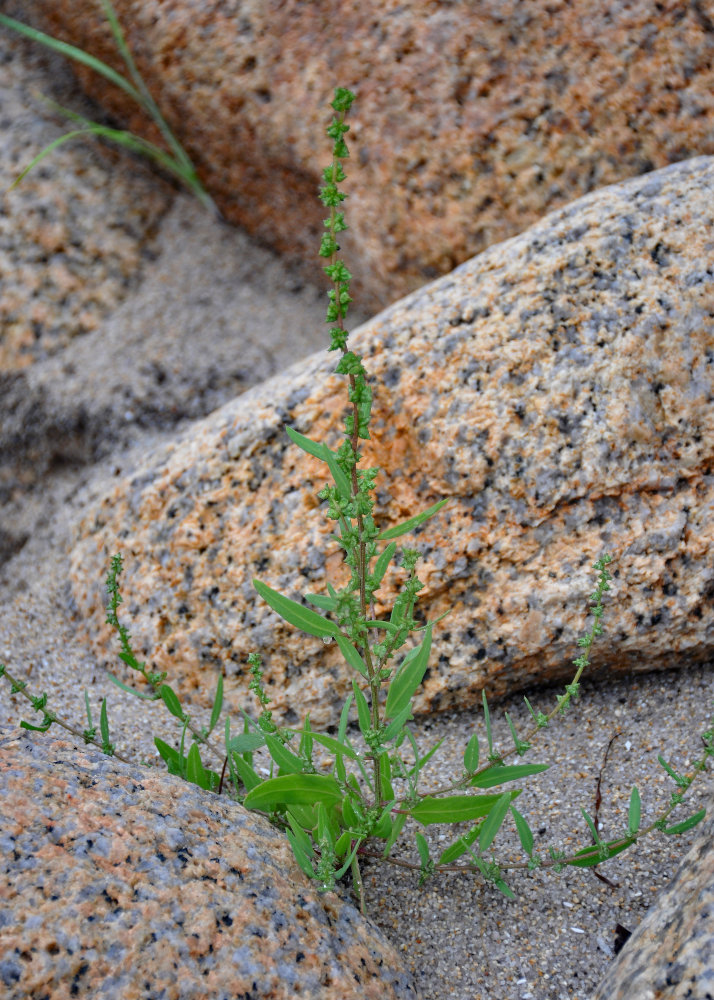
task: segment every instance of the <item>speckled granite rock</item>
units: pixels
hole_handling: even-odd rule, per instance
[[[296,996],[327,1000],[417,998],[393,948],[374,925],[334,894],[319,897],[297,867],[287,841],[261,817],[162,772],[122,765],[89,748],[78,749],[63,740],[17,730],[0,732],[0,858],[0,990],[5,1000],[27,1000],[28,996],[59,1000],[72,996],[152,1000],[292,1000]]]
[[[593,194],[551,215],[523,235],[491,249],[378,316],[354,338],[377,382],[372,442],[366,460],[383,468],[377,515],[392,524],[445,496],[453,501],[420,535],[425,612],[430,618],[453,609],[436,631],[432,661],[417,703],[422,712],[474,705],[485,686],[492,697],[535,683],[570,677],[593,586],[592,562],[608,549],[614,559],[615,585],[593,661],[605,673],[679,665],[711,658],[714,636],[712,543],[714,539],[714,288],[712,280],[714,159],[700,158]],[[217,669],[230,677],[228,702],[254,707],[246,685],[246,655],[256,648],[266,656],[266,679],[278,710],[291,722],[309,709],[314,722],[334,721],[348,687],[348,675],[335,648],[283,626],[251,589],[254,575],[291,595],[324,591],[326,574],[337,580],[342,565],[314,497],[326,480],[321,464],[289,445],[284,424],[334,444],[345,395],[340,378],[328,376],[335,359],[327,353],[315,356],[223,407],[145,463],[84,517],[72,556],[71,579],[79,617],[98,654],[116,663],[104,624],[104,579],[110,555],[121,549],[126,559],[124,612],[139,651],[189,694],[213,691]]]
[[[186,145],[227,217],[267,240],[281,251],[303,257],[312,272],[322,211],[315,198],[321,154],[315,140],[322,133],[326,104],[335,85],[355,87],[360,99],[353,126],[361,170],[351,169],[350,185],[354,242],[349,265],[382,306],[588,191],[698,154],[714,155],[714,10],[707,0],[617,3],[612,0],[458,0],[453,3],[333,0],[316,4],[277,0],[115,0],[140,69]],[[119,64],[95,0],[30,0],[27,13],[67,39]],[[136,129],[146,128],[122,95],[98,78],[82,73],[83,84]]]
[[[592,1000],[689,1000],[714,996],[714,932],[712,919],[714,915],[714,824],[711,803],[701,832],[670,883],[659,895],[655,904],[629,940],[598,988]]]

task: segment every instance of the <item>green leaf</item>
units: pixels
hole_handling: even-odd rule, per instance
[[[663,830],[666,835],[677,835],[688,831],[700,822],[706,816],[706,808],[704,808],[687,819]]]
[[[318,595],[307,593],[304,594],[305,599],[314,606],[327,611],[333,611],[337,608],[338,604],[336,599],[326,595]]]
[[[353,695],[349,694],[342,708],[338,730],[338,741],[341,745],[345,743],[346,732]]]
[[[292,441],[300,448],[307,453],[325,462],[325,453],[327,446],[322,442],[317,442],[310,439],[288,426],[285,427],[286,432]]]
[[[382,856],[386,858],[388,857],[392,847],[393,847],[400,835],[407,819],[407,812],[400,812],[397,815],[392,824],[392,829],[388,839],[387,839]]]
[[[294,754],[276,737],[270,734],[265,734],[265,742],[271,757],[279,767],[281,771],[290,774],[297,774],[302,773],[304,762]]]
[[[47,716],[46,716],[42,724],[38,725],[34,725],[29,723],[24,720],[20,721],[20,727],[28,731],[47,732],[53,723],[53,719]]]
[[[186,716],[181,706],[178,696],[169,685],[162,684],[159,690],[159,694],[170,713],[181,721],[186,721]]]
[[[608,842],[603,846],[607,848],[606,857],[601,856],[597,844],[578,851],[573,858],[565,863],[574,867],[593,867],[615,856],[625,850],[632,845],[633,841],[629,839],[623,842],[615,841]],[[618,844],[620,846],[612,846]]]
[[[603,843],[593,820],[585,809],[581,807],[582,814],[589,828],[593,838],[594,843],[599,846]]]
[[[451,864],[455,860],[462,856],[477,838],[479,831],[479,826],[474,826],[467,834],[461,837],[451,846],[444,850],[437,863],[438,866]]]
[[[389,631],[392,636],[399,632],[399,627],[390,621],[374,620],[366,620],[365,625],[370,628],[380,628]]]
[[[387,743],[399,736],[403,729],[407,721],[413,717],[411,704],[409,702],[404,709],[397,715],[393,719],[386,728],[382,736],[382,742]]]
[[[243,733],[232,738],[227,742],[226,747],[228,752],[243,754],[244,753],[251,753],[265,745],[265,735],[256,733]]]
[[[321,842],[327,842],[334,851],[334,840],[328,819],[327,813],[324,802],[320,800],[317,804],[318,830],[318,840]]]
[[[496,803],[490,811],[480,828],[479,833],[479,847],[481,852],[485,852],[490,846],[498,832],[508,812],[511,801],[512,792],[506,792],[501,795]]]
[[[510,801],[521,793],[519,789],[502,795],[495,794],[487,795],[457,795],[438,797],[427,796],[416,806],[410,810],[412,817],[424,825],[428,825],[436,823],[453,823],[467,821],[487,816],[496,803],[503,797],[508,796]]]
[[[534,842],[533,834],[525,817],[511,804],[510,809],[513,816],[520,841],[523,848],[528,857],[532,857]]]
[[[479,761],[479,749],[478,734],[474,732],[468,743],[464,755],[464,768],[470,773],[477,771]]]
[[[213,786],[213,782],[211,774],[203,765],[201,759],[198,744],[194,742],[191,747],[188,754],[186,764],[186,779],[191,783],[195,784],[205,790],[210,791]]]
[[[315,831],[317,826],[316,805],[302,805],[294,802],[291,806],[290,811],[293,815],[296,821],[306,830]]]
[[[391,782],[391,767],[388,754],[384,752],[379,758],[379,768],[381,777],[382,785],[383,798],[387,800],[394,800],[395,796]]]
[[[407,659],[391,682],[385,708],[385,713],[388,718],[394,718],[409,704],[414,693],[421,683],[427,668],[431,647],[432,631],[430,626],[428,626],[421,644],[417,647],[418,651],[407,663]]]
[[[378,558],[371,576],[371,583],[374,590],[378,589],[382,581],[391,560],[394,556],[397,547],[395,542],[391,542],[382,552]]]
[[[355,647],[346,638],[341,635],[336,635],[335,639],[341,652],[350,666],[368,680],[368,670],[364,661]]]
[[[254,578],[253,583],[257,592],[269,606],[279,614],[284,620],[311,635],[321,638],[331,637],[335,638],[341,634],[338,626],[315,612],[288,598],[258,580]]]
[[[357,685],[356,681],[352,681],[355,699],[358,715],[358,721],[361,732],[365,735],[371,728],[371,717],[368,704],[364,694]]]
[[[351,487],[348,478],[340,466],[333,452],[326,448],[327,453],[325,459],[338,491],[342,498],[346,500],[351,500]]]
[[[315,879],[315,873],[309,858],[295,834],[292,830],[287,830],[286,835],[293,851],[294,856],[298,865],[306,876],[311,879]]]
[[[307,713],[301,735],[299,750],[299,756],[306,761],[310,761],[312,757],[314,739],[310,723],[309,713]]]
[[[126,692],[131,694],[136,697],[145,700],[158,700],[159,696],[156,692],[144,693],[136,690],[126,684],[110,673],[108,676],[110,681],[118,687]]]
[[[628,815],[628,831],[629,835],[634,837],[637,833],[639,829],[641,814],[641,802],[639,792],[636,786],[633,786],[630,799]]]
[[[422,867],[427,867],[430,859],[430,852],[428,843],[425,837],[420,832],[416,832],[415,837],[418,851]]]
[[[259,776],[250,764],[243,759],[244,758],[236,753],[231,755],[231,767],[236,773],[248,792],[260,786],[264,779]]]
[[[546,764],[522,764],[516,765],[492,766],[469,781],[471,787],[490,788],[508,782],[521,779],[547,770],[551,766]]]
[[[106,746],[110,745],[110,740],[107,710],[107,698],[105,697],[102,702],[100,713],[100,731],[104,745]]]
[[[334,754],[345,756],[352,760],[356,760],[358,755],[351,747],[325,734],[312,732],[312,738]],[[296,730],[298,734],[302,730]]]
[[[489,754],[493,755],[493,744],[492,731],[490,717],[490,713],[487,701],[485,689],[482,692],[482,701],[483,705],[489,750]]]
[[[279,806],[286,805],[311,805],[318,802],[323,802],[327,805],[333,805],[340,802],[343,796],[338,783],[330,776],[311,774],[288,774],[263,781],[259,786],[251,790],[244,800],[244,808],[270,811]]]
[[[439,501],[421,513],[394,527],[380,533],[377,540],[388,540],[396,538],[411,531],[418,526],[437,513],[448,502],[450,498],[446,498]]]
[[[223,677],[219,672],[218,677],[216,691],[209,726],[209,734],[213,731],[219,719],[223,703]]]
[[[160,755],[165,762],[167,766],[169,773],[183,777],[185,773],[185,761],[180,753],[160,739],[155,736],[154,741],[155,745]]]

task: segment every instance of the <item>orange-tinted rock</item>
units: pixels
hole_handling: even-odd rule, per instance
[[[351,266],[376,305],[384,305],[495,243],[518,233],[550,211],[589,191],[695,155],[714,154],[714,66],[712,56],[714,13],[701,2],[635,0],[627,4],[586,0],[461,0],[448,4],[375,0],[311,3],[279,0],[115,0],[115,5],[142,73],[227,218],[315,268],[323,212],[315,197],[320,171],[329,154],[324,134],[327,105],[335,86],[351,86],[358,94],[353,126],[355,160],[350,175]],[[34,0],[28,13],[53,32],[123,69],[95,0]],[[146,124],[120,91],[82,69],[83,85],[133,128],[147,134]]]
[[[71,742],[18,730],[0,733],[0,835],[3,863],[0,879],[0,979],[4,1000],[26,1000],[29,996],[60,1000],[71,996],[139,998],[258,997],[268,1000],[292,1000],[297,996],[319,1000],[416,1000],[417,995],[395,951],[375,926],[332,892],[321,897],[296,865],[287,839],[263,818],[224,797],[217,797],[164,772],[122,764],[91,748],[77,749]]]
[[[431,619],[452,608],[435,630],[431,664],[416,706],[423,712],[476,704],[484,687],[492,697],[539,682],[570,678],[594,583],[591,564],[606,551],[614,558],[615,588],[606,598],[605,633],[592,654],[595,669],[614,672],[676,666],[711,657],[714,641],[712,544],[714,540],[714,241],[714,159],[702,158],[588,196],[391,307],[353,337],[375,379],[373,437],[365,460],[386,470],[379,481],[380,522],[387,528],[446,496],[453,500],[417,537],[424,555],[422,608]],[[303,592],[325,592],[327,579],[339,579],[342,564],[314,495],[325,484],[325,467],[289,443],[284,424],[334,445],[346,391],[327,352],[304,361],[200,421],[171,447],[157,453],[85,516],[71,561],[72,588],[87,632],[105,659],[113,648],[104,621],[103,582],[111,555],[120,549],[126,558],[124,617],[142,653],[190,695],[209,697],[219,670],[226,674],[229,703],[255,708],[247,687],[246,655],[255,649],[265,654],[267,687],[281,713],[293,722],[309,709],[315,722],[334,721],[351,681],[336,649],[283,625],[252,590],[254,576],[298,599]]]

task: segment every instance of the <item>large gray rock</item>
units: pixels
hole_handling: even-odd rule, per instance
[[[431,618],[452,610],[435,631],[431,665],[416,705],[423,712],[475,705],[485,687],[490,696],[570,676],[594,583],[591,565],[605,550],[613,556],[614,591],[606,597],[605,634],[593,651],[593,668],[603,674],[681,665],[711,658],[714,645],[714,475],[714,294],[712,254],[714,159],[700,158],[588,196],[398,303],[376,318],[353,339],[376,382],[372,442],[364,448],[367,464],[382,466],[377,516],[386,528],[445,496],[452,502],[420,535],[424,612]],[[193,698],[208,697],[219,670],[229,678],[228,703],[254,708],[246,680],[246,655],[256,649],[265,654],[269,689],[278,711],[291,721],[309,710],[316,723],[336,720],[350,677],[335,648],[287,627],[254,595],[253,576],[293,596],[325,590],[326,580],[342,578],[340,560],[314,497],[325,481],[325,468],[290,444],[283,425],[335,444],[345,399],[343,379],[330,375],[335,356],[321,353],[226,405],[147,461],[86,513],[72,557],[72,587],[84,627],[97,654],[116,663],[105,622],[103,579],[112,553],[121,549],[126,559],[124,622],[130,625],[139,652]],[[395,591],[391,578],[382,593],[386,605]]]
[[[682,862],[669,885],[661,892],[651,910],[631,937],[597,989],[592,1000],[689,1000],[714,996],[714,850],[712,837],[714,833],[714,810],[710,801],[707,817],[696,841]]]
[[[165,772],[121,764],[93,749],[20,730],[0,732],[0,871],[0,991],[5,1000],[24,1000],[31,996],[55,1000],[80,994],[93,1000],[138,997],[144,1000],[225,1000],[248,996],[260,1000],[292,1000],[295,996],[325,1000],[406,1000],[417,995],[395,952],[376,927],[333,893],[320,897],[297,866],[287,840],[263,818],[226,799],[202,791]]]

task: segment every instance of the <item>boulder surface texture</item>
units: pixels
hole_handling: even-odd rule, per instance
[[[451,609],[435,630],[431,662],[415,705],[420,713],[472,704],[538,683],[571,678],[596,579],[591,565],[606,551],[613,557],[613,591],[605,597],[605,634],[593,648],[593,667],[600,672],[628,672],[705,661],[714,649],[714,408],[713,159],[699,158],[589,195],[389,308],[351,338],[375,381],[372,438],[364,448],[365,464],[385,469],[378,483],[378,523],[387,529],[446,496],[451,503],[419,532],[423,610],[430,620]],[[138,652],[186,692],[210,698],[219,671],[231,679],[226,703],[256,710],[246,684],[248,652],[264,653],[268,691],[285,720],[335,721],[351,680],[337,649],[287,626],[254,594],[254,576],[296,600],[344,580],[344,566],[315,496],[328,479],[325,465],[290,444],[284,425],[337,447],[346,395],[343,377],[331,375],[336,356],[326,353],[311,357],[218,410],[160,451],[90,509],[81,524],[71,561],[72,590],[88,638],[106,659],[111,647],[105,619],[103,582],[112,553],[125,555],[123,622],[131,629]],[[386,580],[377,614],[391,607],[399,572]]]
[[[373,924],[332,893],[320,897],[295,863],[288,841],[261,817],[224,798],[214,796],[161,771],[124,765],[91,748],[76,749],[71,742],[18,730],[0,732],[0,838],[2,865],[0,884],[0,991],[6,1000],[40,997],[58,1000],[80,995],[97,1000],[180,1000],[253,998],[263,1000],[293,1000],[296,996],[321,1000],[400,1000],[417,996],[392,947]]]
[[[115,0],[115,6],[142,75],[227,218],[286,253],[314,265],[323,212],[314,197],[325,157],[320,154],[327,102],[335,86],[350,86],[358,95],[352,134],[361,169],[350,181],[353,235],[351,267],[374,308],[394,300],[588,191],[694,156],[714,154],[714,18],[709,4],[677,0],[620,2],[581,0],[459,0],[450,4],[388,0],[308,3],[287,0]],[[33,0],[26,14],[40,26],[123,69],[99,4],[92,0]],[[153,137],[153,130],[122,92],[88,70],[79,70],[84,87],[134,130]]]
[[[714,912],[714,865],[712,805],[710,800],[707,818],[696,841],[682,862],[669,885],[658,895],[656,904],[635,931],[599,986],[593,1000],[687,1000],[694,997],[705,998],[714,996],[714,939],[712,935],[712,916]]]

